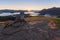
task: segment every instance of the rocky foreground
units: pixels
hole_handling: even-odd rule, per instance
[[[5,27],[5,24],[0,24],[0,40],[60,40],[60,30],[58,29],[54,30],[56,29],[49,29],[48,25],[49,23],[49,21],[47,20],[37,20],[39,21],[35,21],[21,22],[15,22],[11,25],[10,25],[7,27]]]

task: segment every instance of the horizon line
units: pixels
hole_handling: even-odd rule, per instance
[[[20,9],[8,8],[0,8],[0,10],[41,10],[45,9],[56,8],[60,8],[60,7],[50,7],[48,8],[37,9]]]

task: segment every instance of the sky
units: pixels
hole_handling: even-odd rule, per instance
[[[21,10],[40,10],[49,8],[54,7],[60,7],[60,0],[0,0],[0,9],[8,9]]]

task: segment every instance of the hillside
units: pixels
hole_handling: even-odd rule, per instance
[[[41,17],[30,17],[25,19],[27,20],[31,20],[29,21],[38,20],[46,20],[53,21],[58,25],[56,26],[60,26],[60,18],[55,18],[49,17],[45,17],[39,16]]]
[[[34,21],[38,20],[38,21],[42,20],[46,20],[53,21],[59,26],[60,26],[60,18],[56,18],[46,17],[41,16],[37,17],[39,16],[35,16],[33,17],[23,18],[27,21]],[[7,20],[9,21],[4,21],[0,22],[0,24],[4,24],[7,23],[11,21],[14,21],[12,20]]]

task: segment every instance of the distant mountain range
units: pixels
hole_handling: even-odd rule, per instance
[[[0,13],[9,13],[20,12],[26,12],[28,10],[14,10],[7,9],[3,10],[0,10]]]
[[[30,11],[41,13],[38,15],[46,15],[44,14],[56,15],[56,16],[60,15],[60,8],[54,7],[52,8],[51,8],[40,10],[32,10]],[[27,12],[27,10],[16,10],[4,9],[5,10],[0,10],[0,14],[3,13],[10,13],[21,12]]]

